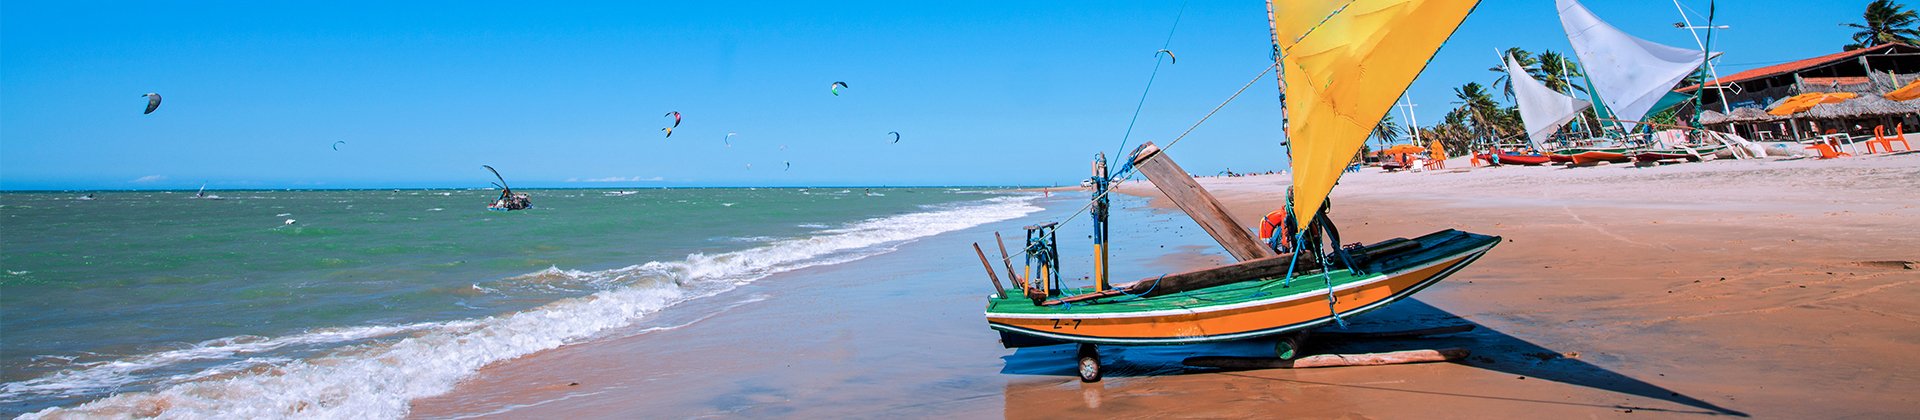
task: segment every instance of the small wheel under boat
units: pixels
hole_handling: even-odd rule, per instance
[[[1096,346],[1092,344],[1080,344],[1077,356],[1077,364],[1079,377],[1084,382],[1098,382],[1102,376],[1102,368]]]
[[[1292,360],[1299,356],[1301,348],[1305,341],[1306,333],[1301,333],[1286,335],[1277,340],[1275,347],[1275,356],[1282,360]]]

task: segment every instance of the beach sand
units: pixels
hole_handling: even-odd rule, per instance
[[[1255,355],[1272,348],[1262,343],[1169,347],[1101,348],[1110,373],[1101,383],[1083,384],[1073,377],[1070,346],[1003,350],[981,319],[982,298],[990,289],[968,244],[978,241],[993,254],[992,231],[1018,236],[1018,225],[1066,217],[1086,195],[1056,193],[1042,214],[900,245],[899,251],[860,261],[787,273],[684,307],[617,335],[489,366],[445,395],[413,402],[418,417],[1017,417],[1229,417],[1484,418],[1598,416],[1911,417],[1920,410],[1920,318],[1920,223],[1920,155],[1817,161],[1722,161],[1651,168],[1506,167],[1396,174],[1350,173],[1333,195],[1333,214],[1348,242],[1371,242],[1453,228],[1506,238],[1478,263],[1408,300],[1350,320],[1358,330],[1473,324],[1474,332],[1411,340],[1316,344],[1322,352],[1466,347],[1475,355],[1460,363],[1294,370],[1219,372],[1180,368],[1179,359],[1194,355]],[[1218,246],[1160,198],[1150,207],[1124,197],[1115,217],[1116,278],[1130,279],[1224,262]],[[1282,203],[1285,175],[1202,179],[1241,222],[1251,222]],[[1061,231],[1067,270],[1086,270],[1083,218]],[[1158,196],[1145,181],[1122,188],[1144,197]]]

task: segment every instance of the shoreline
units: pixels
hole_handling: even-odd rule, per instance
[[[1271,348],[1257,344],[1101,348],[1113,372],[1102,383],[1082,384],[1071,374],[1071,346],[1003,350],[978,318],[979,297],[990,289],[968,247],[977,241],[992,255],[991,230],[1017,236],[1020,224],[1063,217],[1087,198],[1082,191],[1041,199],[1046,210],[1021,218],[923,238],[867,260],[784,273],[635,326],[662,327],[562,347],[487,366],[446,394],[411,401],[413,417],[610,416],[642,412],[663,416],[813,417],[875,415],[1029,418],[1164,412],[1206,417],[1247,417],[1275,414],[1320,417],[1533,417],[1639,413],[1724,416],[1897,416],[1920,409],[1907,391],[1920,385],[1920,364],[1903,356],[1920,350],[1912,333],[1920,317],[1907,303],[1920,298],[1919,247],[1920,193],[1906,187],[1920,178],[1920,155],[1843,161],[1726,161],[1652,168],[1499,167],[1398,174],[1350,173],[1334,193],[1332,214],[1351,243],[1452,228],[1502,236],[1506,241],[1474,265],[1410,299],[1349,319],[1355,329],[1400,329],[1469,324],[1474,332],[1421,339],[1347,343],[1318,342],[1308,351],[1372,351],[1465,346],[1475,355],[1458,363],[1320,369],[1225,372],[1184,368],[1178,361],[1192,355],[1256,355]],[[1130,183],[1116,194],[1115,283],[1225,262],[1220,248],[1145,183]],[[1251,221],[1282,203],[1285,175],[1200,179],[1239,221]],[[1084,243],[1069,235],[1061,241],[1065,267],[1077,275],[1090,263]],[[1805,400],[1805,389],[1846,390],[1821,401]],[[1078,236],[1079,223],[1061,230]]]

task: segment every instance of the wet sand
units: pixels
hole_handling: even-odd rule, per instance
[[[979,241],[993,255],[992,230],[1018,241],[1020,224],[1065,218],[1085,195],[1058,192],[1040,215],[903,244],[895,252],[850,263],[787,273],[675,309],[621,334],[489,366],[448,394],[412,403],[418,417],[1053,417],[1070,416],[1483,418],[1596,416],[1911,417],[1920,410],[1920,308],[1920,273],[1901,261],[1920,261],[1920,155],[1824,161],[1726,161],[1653,168],[1499,168],[1402,174],[1350,173],[1335,193],[1333,214],[1348,242],[1369,242],[1454,228],[1507,238],[1479,262],[1409,300],[1352,319],[1354,329],[1396,329],[1472,323],[1474,332],[1413,340],[1315,343],[1321,352],[1466,347],[1475,355],[1460,363],[1319,369],[1220,372],[1179,367],[1179,359],[1194,355],[1254,355],[1270,351],[1270,343],[1101,349],[1110,373],[1104,382],[1083,385],[1073,376],[1070,346],[1003,350],[981,318],[982,297],[991,290],[968,244]],[[1117,279],[1140,278],[1224,261],[1218,247],[1178,211],[1121,197],[1114,235]],[[1202,178],[1242,222],[1254,221],[1281,201],[1286,177]],[[1087,272],[1084,218],[1064,227],[1060,243],[1068,272]],[[1142,181],[1123,190],[1146,197],[1157,195]]]

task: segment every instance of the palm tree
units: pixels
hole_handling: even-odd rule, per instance
[[[1453,90],[1462,107],[1483,115],[1489,115],[1500,106],[1486,90],[1485,87],[1476,82],[1470,82]]]
[[[1550,50],[1546,50],[1537,55],[1540,72],[1537,77],[1546,87],[1565,94],[1571,94],[1575,89],[1584,93],[1585,89],[1577,84],[1573,83],[1572,78],[1584,75],[1571,60],[1562,54]]]
[[[1539,63],[1532,54],[1523,49],[1515,47],[1505,50],[1501,64],[1487,69],[1499,75],[1493,83],[1501,88],[1507,98],[1513,99],[1512,83],[1508,78],[1504,60],[1507,57],[1511,57],[1521,66],[1524,71],[1538,79],[1541,71]]]
[[[1377,138],[1384,145],[1392,142],[1397,136],[1401,129],[1395,121],[1390,113],[1385,115],[1371,133],[1372,137]]]
[[[1920,36],[1920,30],[1915,29],[1916,23],[1920,23],[1920,17],[1912,10],[1902,10],[1902,5],[1894,4],[1892,0],[1876,0],[1868,4],[1863,16],[1865,24],[1851,23],[1842,25],[1860,30],[1851,35],[1854,43],[1844,46],[1845,50],[1861,49],[1891,43],[1899,43],[1914,44]]]

